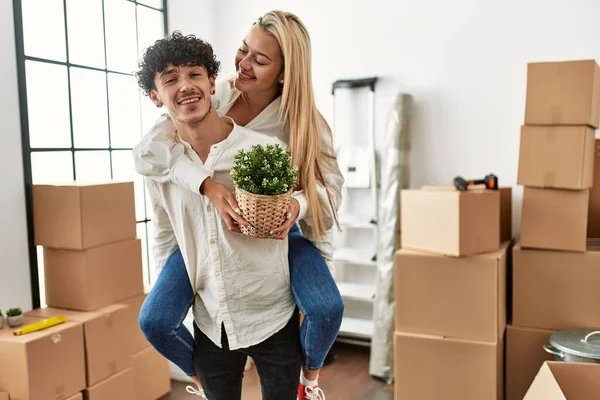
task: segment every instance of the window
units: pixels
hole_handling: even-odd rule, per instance
[[[138,237],[142,239],[145,283],[151,283],[155,277],[148,250],[150,208],[142,178],[133,169],[132,148],[154,123],[160,112],[139,90],[133,74],[145,49],[166,33],[166,0],[14,0],[25,177],[28,202],[28,223],[31,224],[31,184],[52,183],[75,179],[79,181],[116,179],[134,181]],[[30,253],[32,273],[33,304],[36,308],[44,303],[42,251],[34,247],[30,237]]]

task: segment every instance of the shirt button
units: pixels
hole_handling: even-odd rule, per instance
[[[212,209],[210,205],[207,206],[207,211],[209,211],[209,213]]]
[[[211,245],[214,245],[215,244],[215,240],[213,239],[211,239],[210,242]]]

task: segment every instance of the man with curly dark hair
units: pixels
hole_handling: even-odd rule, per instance
[[[253,358],[260,376],[263,399],[276,400],[296,399],[302,356],[299,333],[299,317],[291,291],[288,258],[288,241],[255,239],[240,233],[221,220],[221,216],[206,196],[200,196],[169,180],[161,182],[145,178],[154,214],[152,220],[154,231],[153,252],[156,266],[164,266],[142,307],[139,318],[140,326],[149,342],[164,356],[177,365],[201,387],[209,399],[241,400],[242,377],[247,356]],[[156,106],[165,106],[176,130],[175,136],[183,151],[180,155],[213,171],[210,179],[205,180],[206,184],[222,185],[228,194],[234,189],[230,172],[236,152],[258,144],[278,143],[286,148],[284,142],[237,125],[231,118],[219,115],[210,102],[215,89],[215,80],[220,65],[208,43],[193,36],[175,32],[147,49],[137,74],[139,84]],[[181,322],[185,316],[179,310],[188,310],[193,303],[194,338]],[[237,223],[248,225],[242,218],[236,216]],[[187,389],[201,396],[202,390]],[[189,357],[191,347],[194,351],[194,358]]]
[[[154,103],[159,107],[164,104],[158,99],[158,87],[162,82],[167,90],[174,81],[174,76],[180,73],[180,67],[193,67],[197,70],[203,69],[203,73],[195,73],[195,77],[207,76],[210,89],[206,93],[201,90],[202,97],[194,101],[190,100],[185,104],[192,106],[180,108],[168,108],[170,112],[175,112],[174,118],[183,118],[186,122],[190,111],[194,114],[199,106],[203,111],[199,114],[195,114],[194,119],[206,117],[211,106],[210,95],[214,94],[215,81],[220,68],[220,64],[213,52],[212,46],[206,42],[191,35],[185,36],[176,31],[166,39],[158,41],[147,49],[139,65],[139,70],[136,75],[140,87],[144,93],[148,94]]]

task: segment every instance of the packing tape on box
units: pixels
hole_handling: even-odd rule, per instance
[[[557,139],[557,135],[558,129],[557,127],[548,127],[546,130],[546,142],[551,143],[555,143]]]
[[[560,124],[562,120],[561,110],[560,106],[551,106],[550,109],[550,119],[552,124]]]
[[[113,375],[117,373],[117,367],[116,360],[111,360],[108,364],[109,371],[110,375]]]
[[[543,186],[546,187],[553,187],[555,183],[555,174],[552,172],[548,172],[547,170],[544,174],[543,181]]]

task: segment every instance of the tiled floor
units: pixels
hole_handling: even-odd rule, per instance
[[[393,400],[393,385],[388,385],[369,376],[368,372],[369,358],[369,352],[366,348],[340,344],[336,344],[332,352],[337,358],[333,363],[323,368],[320,379],[320,383],[326,395],[327,400]],[[261,400],[259,381],[255,366],[245,374],[242,400]],[[187,384],[174,381],[172,393],[160,400],[190,400],[199,399],[199,397],[189,394],[184,390]]]

